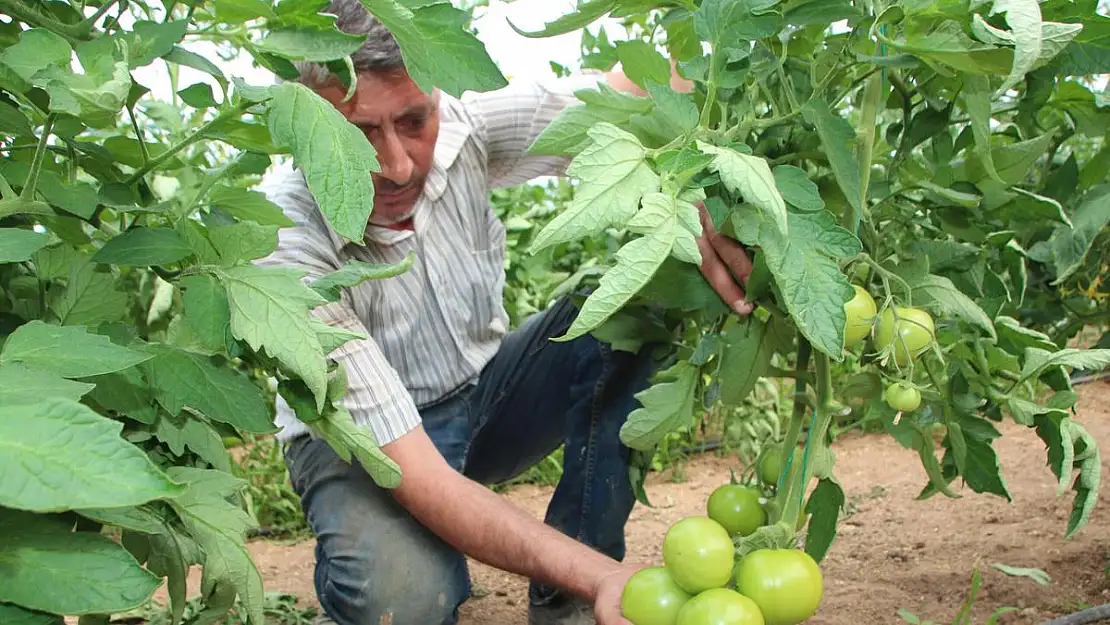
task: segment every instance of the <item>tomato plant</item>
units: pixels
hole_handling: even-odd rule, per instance
[[[765,622],[753,600],[725,587],[705,590],[689,601],[678,614],[677,625],[764,625]]]
[[[815,560],[803,551],[795,549],[759,549],[744,556],[737,565],[735,576],[736,590],[753,601],[759,608],[767,625],[795,625],[804,621],[815,613],[821,602],[824,592],[823,576]]]
[[[708,499],[706,507],[708,517],[721,525],[731,536],[747,536],[766,523],[767,516],[761,502],[761,493],[757,489],[738,484],[726,484],[715,489]]]
[[[621,600],[622,615],[635,625],[675,625],[681,608],[690,600],[691,595],[678,586],[664,567],[650,567],[639,571],[630,578],[623,590]]]
[[[681,520],[670,527],[663,539],[662,554],[666,570],[680,587],[693,595],[704,590],[722,586],[727,583],[733,572],[734,545],[727,531],[717,522],[707,517],[693,516]]]

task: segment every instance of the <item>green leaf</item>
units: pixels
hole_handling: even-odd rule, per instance
[[[269,255],[275,250],[278,244],[278,226],[264,225],[248,222],[242,222],[226,226],[211,227],[208,232],[211,242],[223,260],[223,266],[232,266],[241,262],[261,258]]]
[[[703,277],[698,268],[688,263],[669,257],[639,294],[643,299],[668,309],[678,310],[687,313],[702,311],[709,319],[728,313],[730,309],[725,305],[720,296]]]
[[[335,408],[324,413],[321,419],[312,422],[308,425],[315,433],[324,438],[340,457],[349,463],[353,455],[370,475],[378,486],[388,489],[397,488],[401,482],[401,470],[394,461],[382,452],[368,429],[358,427],[349,413],[344,408]]]
[[[211,62],[207,58],[178,46],[174,46],[169,53],[163,56],[163,60],[174,64],[192,68],[207,74],[216,79],[226,91],[228,81],[218,66]]]
[[[86,325],[93,326],[103,322],[113,322],[122,319],[127,313],[128,295],[119,288],[118,280],[110,269],[82,257],[75,257],[69,268],[66,284],[59,297],[54,298],[56,291],[52,286],[50,308],[58,318],[60,324],[69,326],[78,325]]]
[[[784,200],[789,204],[802,211],[809,212],[824,210],[825,204],[820,195],[817,185],[810,180],[803,169],[790,165],[778,165],[772,171],[776,186]]]
[[[666,127],[666,134],[677,136],[696,128],[699,122],[699,111],[692,94],[675,92],[669,85],[669,80],[665,83],[657,83],[649,78],[646,83],[646,89],[650,95],[655,106],[651,119],[660,119]]]
[[[264,592],[263,581],[245,545],[245,532],[256,524],[245,511],[224,499],[229,493],[212,485],[221,484],[231,485],[219,471],[192,472],[192,475],[205,475],[203,479],[190,482],[186,491],[182,496],[170,502],[188,531],[205,554],[201,584],[202,592],[207,596],[229,594],[232,598],[237,594],[244,607],[243,611],[251,623],[264,623]]]
[[[850,204],[858,211],[861,195],[860,167],[854,149],[857,143],[857,138],[850,124],[843,118],[833,113],[826,101],[820,98],[814,98],[801,108],[806,121],[815,126],[824,152],[828,159],[838,185]]]
[[[510,27],[519,35],[530,38],[542,38],[551,37],[582,29],[589,25],[612,10],[617,4],[616,0],[586,0],[577,4],[573,12],[562,16],[551,22],[546,23],[544,28],[538,31],[527,32],[521,30],[509,22]]]
[[[635,214],[641,197],[659,189],[659,178],[645,162],[646,151],[635,136],[608,123],[598,123],[587,132],[591,142],[567,167],[567,174],[580,180],[571,203],[536,235],[531,245],[532,253],[547,247],[600,233],[610,226],[625,224]]]
[[[1088,522],[1098,500],[1101,477],[1101,456],[1097,440],[1075,421],[1068,419],[1066,423],[1070,433],[1070,439],[1074,442],[1076,449],[1075,458],[1081,458],[1079,472],[1072,486],[1075,495],[1065,537],[1071,537]]]
[[[194,108],[201,109],[218,107],[219,103],[215,100],[211,86],[207,83],[195,83],[184,89],[177,92],[177,94],[185,104]]]
[[[169,54],[185,36],[189,21],[181,20],[159,22],[140,20],[134,22],[130,31],[122,31],[109,38],[101,38],[106,42],[124,41],[127,45],[129,67],[133,69],[149,65],[157,59]],[[96,45],[97,41],[81,44],[76,51],[81,57],[87,73],[92,71],[89,64],[85,64],[81,46]],[[109,53],[112,49],[105,46],[99,49]]]
[[[734,192],[742,195],[745,201],[757,207],[763,215],[764,220],[774,224],[782,236],[786,236],[789,232],[786,204],[776,185],[776,181],[766,159],[756,156],[745,154],[726,148],[721,148],[699,141],[697,145],[702,152],[713,155],[715,160],[708,167],[719,174],[724,185]]]
[[[1013,42],[1014,46],[1013,64],[1009,74],[997,91],[1000,95],[1019,83],[1029,71],[1037,65],[1042,53],[1043,37],[1042,17],[1039,2],[1035,0],[994,0],[990,15],[1005,14],[1007,22],[1011,29],[1006,38]],[[977,16],[976,24],[985,26],[995,33],[999,30],[988,25]]]
[[[410,10],[396,0],[361,0],[364,6],[383,23],[399,44],[407,71],[417,85],[428,94],[436,87],[451,95],[458,97],[465,91],[483,92],[502,88],[508,83],[478,38],[467,30],[468,14],[448,3],[434,3]]]
[[[215,15],[218,21],[231,24],[237,24],[259,18],[276,19],[276,15],[270,3],[263,0],[214,0]]]
[[[913,289],[913,305],[934,308],[943,315],[959,317],[971,324],[983,329],[993,338],[997,337],[995,328],[990,318],[977,303],[958,289],[947,277],[930,274],[916,280],[911,277],[907,280]]]
[[[290,227],[295,225],[293,221],[285,215],[280,207],[269,200],[262,193],[235,187],[221,185],[213,188],[208,195],[209,204],[226,212],[240,220],[252,221],[262,225],[273,225],[285,227]]]
[[[1092,190],[1071,216],[1072,227],[1058,226],[1049,239],[1052,262],[1056,275],[1052,285],[1059,285],[1067,280],[1083,267],[1089,252],[1096,239],[1110,221],[1110,184]]]
[[[656,383],[635,395],[642,406],[630,413],[620,432],[621,441],[630,448],[645,451],[651,450],[668,434],[676,430],[692,418],[699,369],[687,361],[680,361],[669,369],[659,374]]]
[[[721,401],[728,406],[739,406],[755,387],[758,380],[766,374],[774,350],[768,338],[768,323],[749,316],[744,320],[733,324],[723,336],[722,349],[717,377],[720,382],[721,392]]]
[[[230,457],[221,437],[211,426],[200,419],[187,415],[181,419],[172,419],[164,416],[157,421],[155,432],[157,438],[168,445],[173,453],[180,456],[188,449],[218,470],[230,473],[232,470]]]
[[[381,264],[349,259],[340,269],[320,277],[310,283],[310,287],[330,302],[338,302],[341,297],[341,289],[354,287],[368,280],[379,280],[397,276],[409,271],[415,259],[414,254],[410,252],[405,259],[395,264]]]
[[[780,15],[766,11],[772,6],[776,4],[776,0],[704,0],[694,14],[696,34],[704,41],[711,43],[715,50],[731,48],[745,49],[741,42],[768,37],[776,33],[781,20]]]
[[[1057,366],[1090,371],[1098,371],[1110,366],[1110,349],[1085,349],[1067,348],[1052,352],[1035,347],[1028,347],[1026,351],[1025,363],[1022,370],[1018,384],[1037,377],[1048,368]]]
[[[597,290],[588,297],[568,331],[560,340],[571,340],[593,330],[620,309],[645,286],[668,255],[689,263],[700,265],[701,259],[695,236],[701,233],[698,211],[694,204],[657,192],[645,195],[642,208],[628,223],[629,231],[645,235],[624,245],[616,254],[616,264],[600,278]]]
[[[93,256],[92,261],[99,263],[135,266],[168,265],[182,260],[194,252],[175,230],[169,228],[151,227],[136,227],[112,238]]]
[[[829,548],[835,539],[839,515],[846,502],[845,495],[840,485],[834,479],[821,479],[811,494],[805,508],[805,513],[811,517],[805,539],[805,552],[819,563],[823,560]]]
[[[112,412],[143,423],[152,424],[157,420],[158,410],[150,387],[137,366],[117,372],[84,379],[96,385],[88,397],[111,415]]]
[[[0,365],[0,405],[9,405],[28,403],[47,398],[62,398],[76,401],[93,390],[94,385],[65,379],[49,372],[30,369],[18,362]]]
[[[205,274],[184,277],[179,284],[183,291],[184,317],[185,322],[192,330],[202,345],[209,349],[218,351],[225,348],[230,321],[230,315],[226,290],[213,276]]]
[[[64,615],[105,614],[128,611],[145,603],[159,586],[160,579],[141,567],[126,549],[106,536],[87,532],[71,532],[62,524],[44,521],[41,517],[21,516],[19,521],[10,520],[4,529],[4,541],[0,542],[0,560],[3,564],[5,584],[0,585],[0,600],[34,610]]]
[[[633,83],[645,89],[648,82],[653,82],[663,85],[669,85],[671,76],[671,69],[668,61],[655,48],[652,44],[642,40],[636,39],[616,43],[616,52],[624,73]]]
[[[968,415],[962,415],[959,424],[949,422],[949,439],[953,439],[952,431],[967,435],[962,437],[966,447],[963,454],[956,453],[956,457],[963,479],[975,493],[992,493],[1012,501],[1011,496],[1001,474],[1001,467],[996,453],[992,445],[992,440],[1000,435],[989,421]],[[955,442],[952,446],[954,452],[957,448]],[[960,456],[964,456],[964,460],[960,463]]]
[[[37,73],[48,68],[69,69],[73,52],[65,39],[49,30],[42,28],[31,28],[20,33],[18,42],[0,52],[0,62],[12,70],[22,79],[29,82],[34,81]]]
[[[155,399],[172,415],[177,415],[186,407],[193,409],[209,419],[226,423],[241,430],[254,433],[272,433],[277,430],[273,424],[268,403],[262,390],[245,376],[233,369],[217,366],[204,357],[164,345],[151,343],[145,349],[156,356],[142,365],[154,393]]]
[[[57,615],[28,610],[15,605],[0,603],[0,623],[7,625],[64,625],[64,621],[62,617]]]
[[[123,528],[146,534],[158,534],[166,531],[165,525],[158,515],[143,506],[132,506],[134,507],[110,508],[91,508],[76,510],[80,515],[104,524]]]
[[[0,505],[23,510],[50,512],[77,508],[118,507],[135,505],[155,499],[177,496],[182,489],[166,477],[143,452],[120,437],[123,424],[103,417],[84,405],[68,399],[50,398],[33,403],[7,405],[0,423],[0,468],[6,479],[0,485]]]
[[[530,153],[547,155],[570,156],[578,154],[590,143],[589,129],[600,122],[607,122],[618,126],[627,125],[634,115],[651,113],[654,106],[651,100],[616,90],[600,81],[595,89],[577,91],[576,95],[583,103],[565,107],[550,125],[544,129],[529,148]]]
[[[295,61],[307,61],[320,63],[344,59],[357,51],[367,39],[367,35],[355,35],[342,32],[335,27],[314,29],[299,27],[273,30],[257,44],[258,49]]]
[[[84,326],[57,326],[37,320],[33,320],[21,326],[9,336],[0,354],[0,366],[21,362],[29,368],[51,372],[66,378],[79,378],[109,373],[127,368],[150,359],[152,355],[142,353],[113,344],[106,336],[89,334]]]
[[[985,170],[991,178],[1001,181],[993,163],[990,126],[991,116],[991,95],[989,77],[969,75],[964,77],[964,86],[963,95],[976,143],[976,153],[979,157]]]
[[[1015,567],[999,563],[992,563],[992,567],[1007,575],[1015,577],[1024,577],[1030,579],[1036,583],[1043,586],[1048,586],[1051,582],[1051,578],[1044,570],[1036,568]]]
[[[0,228],[0,263],[12,263],[30,260],[35,253],[50,242],[50,235],[21,228]]]
[[[367,222],[373,207],[373,184],[369,173],[380,171],[375,151],[366,137],[329,103],[309,88],[299,83],[283,83],[270,88],[274,98],[270,102],[267,117],[270,130],[276,142],[291,147],[295,166],[303,170],[308,185],[322,212],[338,234],[356,243],[363,242]]]
[[[858,254],[862,248],[860,241],[851,233],[837,225],[831,213],[824,211],[813,213],[789,213],[790,237],[784,237],[778,228],[759,213],[752,211],[737,211],[732,214],[732,221],[739,239],[747,245],[760,247],[777,285],[787,309],[801,331],[817,349],[838,361],[843,358],[843,332],[846,319],[844,305],[855,294],[848,280],[840,271],[837,260]]]
[[[227,291],[230,313],[232,335],[246,342],[256,351],[264,348],[268,354],[277,359],[289,371],[301,377],[316,397],[318,410],[322,410],[326,392],[326,364],[322,346],[310,321],[309,310],[327,303],[326,299],[302,283],[303,271],[289,268],[265,268],[252,265],[244,265],[220,271],[217,275]]]

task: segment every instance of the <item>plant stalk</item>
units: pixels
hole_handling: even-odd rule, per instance
[[[228,120],[239,116],[256,103],[250,102],[244,102],[239,105],[222,112],[211,120],[161,154],[150,160],[128,177],[123,183],[130,186],[140,180],[148,173],[164,164],[181,151],[203,138],[204,134],[214,127]]]
[[[89,33],[79,25],[66,24],[42,13],[18,0],[0,0],[0,13],[5,13],[16,19],[32,26],[46,29],[67,39],[71,44],[89,40],[93,38]]]
[[[791,519],[785,515],[786,506],[789,503],[795,482],[789,478],[796,474],[792,466],[787,472],[788,463],[792,462],[794,449],[796,449],[807,407],[805,400],[809,361],[812,354],[812,345],[805,339],[800,337],[798,346],[795,370],[795,393],[793,411],[784,440],[782,450],[783,473],[780,474],[775,498],[778,505],[777,509],[784,510],[783,518],[792,523],[796,523],[796,518]]]
[[[21,197],[25,200],[33,201],[38,179],[47,149],[47,143],[56,117],[56,113],[50,113],[44,123],[43,130],[33,158],[29,174],[23,186]]]
[[[817,406],[814,426],[807,434],[807,452],[803,457],[803,470],[792,474],[801,476],[792,482],[791,492],[785,502],[783,518],[795,527],[802,511],[806,489],[813,475],[814,460],[826,447],[825,439],[833,416],[831,408],[832,394],[831,369],[828,356],[823,353],[818,353],[814,360],[816,379]]]
[[[860,169],[860,195],[856,203],[849,203],[849,208],[845,214],[845,227],[857,234],[863,211],[867,208],[875,132],[875,124],[883,90],[883,76],[881,72],[876,72],[868,76],[863,97],[861,116],[861,125],[858,136],[857,153]]]

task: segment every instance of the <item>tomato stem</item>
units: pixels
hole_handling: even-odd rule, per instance
[[[795,528],[803,509],[807,487],[814,473],[814,460],[821,456],[826,446],[826,435],[833,416],[831,370],[828,357],[825,353],[817,353],[814,359],[816,382],[817,403],[813,423],[807,435],[805,450],[802,456],[802,468],[798,471],[790,471],[794,478],[791,482],[784,508],[783,519]]]
[[[25,200],[33,202],[39,176],[48,147],[47,145],[57,113],[50,113],[44,123],[41,136],[31,163],[30,171],[23,186],[21,197]]]
[[[786,512],[794,481],[789,478],[796,473],[792,466],[793,454],[796,449],[803,421],[807,410],[806,393],[809,363],[812,353],[812,346],[806,339],[799,337],[795,370],[795,394],[793,411],[782,448],[782,471],[779,476],[775,498],[777,505],[775,509]],[[782,519],[786,519],[791,523],[795,522],[797,518],[790,518],[783,514]]]

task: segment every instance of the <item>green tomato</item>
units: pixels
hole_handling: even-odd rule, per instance
[[[717,488],[710,496],[707,502],[707,513],[709,518],[721,524],[731,536],[748,536],[767,522],[767,515],[760,502],[761,495],[758,490],[737,484],[726,484]]]
[[[923,309],[900,307],[887,307],[880,316],[875,329],[875,346],[882,351],[892,344],[896,362],[900,367],[908,364],[933,342],[935,335],[935,327],[933,319],[929,313]],[[897,312],[897,321],[894,317]]]
[[[778,480],[783,469],[783,461],[782,446],[778,443],[765,447],[757,460],[757,472],[761,481],[768,486],[777,486]],[[795,447],[791,467],[792,472],[802,464],[802,451]]]
[[[877,306],[875,301],[867,291],[858,285],[853,285],[855,296],[844,305],[846,320],[844,331],[844,348],[850,348],[859,343],[870,334],[877,312]]]
[[[917,409],[921,403],[921,394],[916,388],[900,382],[895,382],[887,387],[884,394],[884,398],[887,404],[896,411],[907,412],[911,412]]]
[[[679,611],[691,598],[690,594],[677,585],[664,567],[651,567],[639,571],[632,575],[622,591],[621,602],[622,615],[634,625],[676,625]]]
[[[821,571],[816,562],[803,551],[795,549],[761,549],[753,552],[742,558],[736,568],[736,590],[754,601],[761,611],[767,625],[797,625],[814,615],[823,598],[823,579]]]
[[[734,545],[726,529],[717,522],[705,516],[693,516],[680,520],[670,527],[663,540],[662,554],[666,570],[680,587],[691,594],[696,594],[708,589],[722,587],[728,583],[733,571]]]
[[[731,589],[719,588],[704,591],[693,598],[681,609],[678,616],[677,625],[765,625],[764,619],[757,605],[749,598]]]

